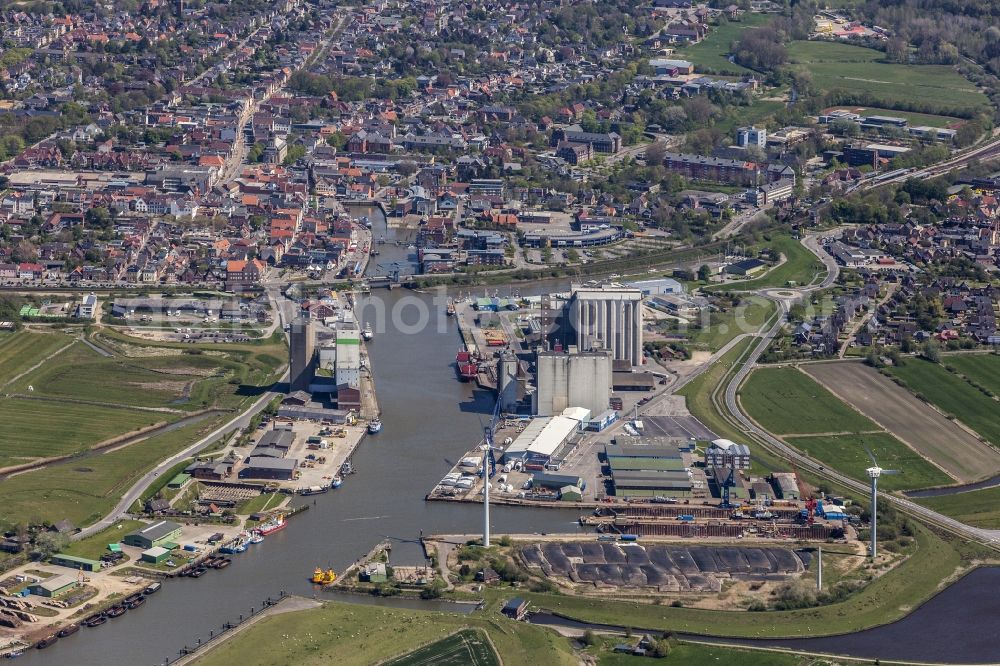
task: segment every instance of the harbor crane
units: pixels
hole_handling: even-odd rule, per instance
[[[870,529],[871,533],[870,538],[870,556],[873,561],[876,557],[877,553],[877,486],[879,477],[884,474],[887,475],[902,474],[901,470],[894,470],[884,469],[879,466],[875,457],[871,450],[867,446],[862,445],[866,453],[873,463],[872,467],[866,469],[871,481],[871,510]]]
[[[729,467],[728,475],[724,479],[721,484],[721,493],[722,501],[719,508],[728,509],[734,508],[730,498],[730,489],[736,486],[735,477],[735,470],[733,467]]]

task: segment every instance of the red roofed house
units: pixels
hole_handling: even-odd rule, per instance
[[[267,264],[257,259],[245,261],[228,261],[226,271],[226,286],[228,290],[234,287],[242,287],[259,285],[264,277],[267,269]]]

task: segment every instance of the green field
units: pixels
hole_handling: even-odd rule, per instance
[[[745,29],[762,25],[770,21],[771,17],[764,14],[743,13],[739,21],[731,21],[719,26],[712,26],[709,35],[699,43],[688,46],[678,51],[677,56],[690,61],[696,65],[696,71],[707,71],[738,75],[752,72],[748,69],[735,63],[730,62],[727,57],[733,42],[737,40]]]
[[[905,65],[880,62],[884,54],[876,50],[840,43],[801,41],[794,41],[787,45],[789,64],[803,66],[811,73],[815,87],[826,92],[839,90],[851,94],[871,95],[883,108],[892,109],[898,105],[931,103],[946,109],[962,110],[981,109],[988,105],[988,100],[973,84],[958,73],[953,67],[942,65]]]
[[[986,529],[1000,529],[1000,487],[984,489],[940,497],[914,499],[918,503],[967,524]]]
[[[108,544],[121,542],[125,535],[148,523],[136,520],[122,519],[112,526],[90,537],[74,542],[62,549],[60,553],[97,560],[103,555],[109,552],[107,548]]]
[[[759,368],[751,374],[739,392],[739,398],[747,413],[766,430],[776,435],[873,432],[881,430],[875,423],[852,409],[805,374],[792,367]]]
[[[946,370],[943,366],[921,359],[911,359],[901,366],[890,367],[889,372],[900,379],[911,392],[919,394],[945,414],[953,416],[995,445],[1000,445],[1000,419],[996,418],[1000,410],[1000,404],[973,387],[967,382]]]
[[[472,629],[466,629],[418,649],[404,656],[385,662],[386,666],[500,666],[500,661],[483,631]]]
[[[959,372],[970,380],[984,387],[995,394],[1000,395],[1000,355],[992,354],[956,354],[942,356],[942,365],[955,367]]]
[[[216,427],[222,417],[216,417],[150,438],[121,449],[59,464],[28,472],[0,481],[0,527],[13,525],[18,522],[54,522],[66,518],[78,526],[89,524],[109,511],[128,488],[156,463],[190,444]]]
[[[732,648],[721,646],[690,643],[676,643],[667,657],[650,661],[650,657],[645,657],[612,653],[613,646],[620,642],[635,643],[636,639],[617,639],[607,640],[598,654],[598,666],[641,666],[651,664],[670,666],[804,666],[829,663],[814,658],[767,651]]]
[[[0,466],[25,462],[24,458],[50,457],[80,452],[106,439],[158,423],[174,420],[172,415],[116,408],[21,398],[1,398],[0,403],[0,421],[5,425],[0,431]]]
[[[758,250],[767,247],[775,249],[787,258],[785,262],[760,277],[709,287],[709,291],[744,291],[787,286],[790,281],[800,285],[806,285],[813,281],[817,276],[826,274],[825,266],[819,261],[815,255],[802,245],[800,241],[782,233],[754,248]]]
[[[36,364],[47,356],[71,342],[72,338],[60,333],[40,333],[21,329],[13,334],[3,336],[0,340],[0,378],[0,383],[5,384],[18,375]]]
[[[866,446],[872,451],[883,468],[903,470],[903,474],[881,476],[878,486],[884,490],[905,490],[953,484],[953,479],[904,444],[888,433],[870,433],[861,435],[824,436],[785,438],[788,443],[812,457],[845,474],[863,482],[868,482],[869,478],[865,470],[872,465],[862,446]]]
[[[471,629],[485,631],[504,664],[543,664],[547,666],[576,666],[578,662],[567,639],[551,631],[522,622],[513,622],[499,615],[499,600],[491,610],[468,615],[331,602],[325,603],[322,608],[278,614],[262,620],[233,639],[206,653],[197,663],[205,666],[239,664],[243,666],[293,664],[300,666],[336,664],[340,666],[367,666],[408,653],[462,630]]]
[[[765,322],[774,314],[775,308],[774,302],[760,297],[753,296],[746,299],[737,306],[730,309],[726,312],[712,312],[709,326],[694,331],[690,338],[691,345],[712,351],[720,349],[738,335],[744,333],[755,334]]]

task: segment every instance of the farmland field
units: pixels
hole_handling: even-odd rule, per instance
[[[874,454],[880,465],[886,469],[901,469],[904,473],[900,475],[887,475],[880,478],[879,485],[883,490],[905,490],[952,484],[954,480],[890,434],[886,433],[870,433],[861,435],[821,436],[785,438],[786,442],[808,455],[849,476],[863,482],[868,482],[869,478],[865,470],[872,465],[862,446],[867,446]]]
[[[942,357],[942,365],[953,367],[970,380],[984,387],[995,394],[1000,394],[1000,355],[992,354],[956,354]]]
[[[18,398],[0,398],[0,421],[4,426],[0,431],[0,466],[26,462],[30,459],[69,454],[84,450],[106,439],[157,423],[173,420],[171,415],[116,408]]]
[[[1000,445],[1000,404],[973,387],[967,382],[946,370],[943,366],[920,359],[914,359],[901,366],[889,368],[893,376],[901,379],[911,392],[921,395],[945,414],[954,416],[961,422],[995,445]]]
[[[92,522],[110,510],[128,487],[159,461],[195,441],[198,437],[211,431],[222,417],[216,417],[150,438],[124,448],[79,459],[74,459],[14,476],[0,481],[0,506],[4,506],[0,518],[0,526],[9,526],[17,522],[54,522],[65,518],[79,526]]]
[[[60,333],[41,333],[25,330],[20,330],[13,334],[7,335],[0,339],[0,382],[5,384],[14,377],[28,369],[50,354],[72,342],[72,338]]]
[[[739,392],[739,398],[746,411],[765,429],[776,435],[869,432],[880,430],[877,425],[852,409],[808,376],[793,367],[756,369],[749,377]]]
[[[932,460],[961,482],[975,481],[1000,472],[1000,454],[926,405],[909,392],[869,367],[857,362],[811,364],[803,366],[802,370],[918,452]],[[941,373],[979,395],[976,391],[938,366]],[[911,361],[897,370],[906,370],[931,363]],[[995,418],[996,402],[991,404],[987,412],[982,415],[983,419]],[[916,371],[908,375],[912,381],[916,381]]]
[[[751,74],[751,70],[729,61],[727,57],[730,51],[731,44],[739,38],[742,31],[748,28],[760,26],[770,21],[771,17],[764,14],[754,14],[744,13],[738,22],[728,22],[720,26],[712,26],[711,31],[707,37],[697,44],[685,47],[677,53],[678,57],[688,60],[696,65],[696,71],[707,71],[730,74]]]
[[[884,54],[876,50],[844,44],[824,42],[796,41],[787,45],[789,64],[803,66],[811,73],[816,88],[827,91],[843,91],[850,94],[872,96],[884,107],[891,109],[898,105],[931,103],[946,109],[961,111],[984,108],[988,100],[973,84],[958,73],[953,67],[942,65],[908,65],[880,62]]]
[[[920,504],[967,524],[986,529],[1000,529],[1000,487],[992,488],[936,497],[914,499]]]
[[[477,630],[467,629],[418,649],[404,656],[386,662],[387,666],[499,666],[499,659],[483,633]]]

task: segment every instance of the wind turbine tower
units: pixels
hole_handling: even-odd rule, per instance
[[[877,486],[879,477],[884,474],[889,475],[902,473],[898,470],[890,470],[882,469],[878,464],[872,452],[866,447],[864,447],[868,457],[872,460],[873,466],[866,469],[871,481],[871,517],[870,522],[871,530],[870,556],[873,561],[877,555]]]

